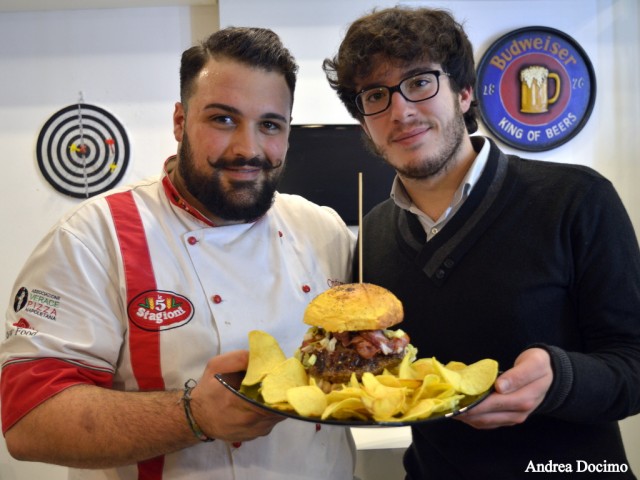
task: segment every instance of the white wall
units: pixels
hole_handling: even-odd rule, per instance
[[[181,52],[218,25],[213,7],[168,7],[45,12],[0,13],[0,146],[3,157],[0,194],[4,202],[0,217],[2,227],[0,265],[0,313],[10,300],[13,281],[26,257],[52,223],[78,201],[57,193],[40,175],[35,156],[35,145],[39,129],[54,111],[76,102],[82,90],[85,101],[106,108],[124,124],[131,142],[132,158],[123,183],[158,173],[165,158],[176,150],[171,131],[171,116],[178,93],[178,65]],[[640,110],[640,96],[637,92],[639,18],[637,0],[534,0],[470,1],[428,1],[428,5],[449,7],[465,24],[479,55],[502,34],[522,26],[538,25],[553,26],[573,36],[588,53],[597,72],[598,94],[594,111],[586,127],[570,142],[554,150],[527,156],[590,165],[610,177],[620,192],[638,231],[640,231],[640,162],[636,161],[636,152],[640,151],[640,138],[635,131]],[[279,32],[302,66],[293,114],[295,123],[353,123],[324,80],[320,66],[322,59],[334,53],[347,23],[371,7],[393,5],[393,0],[220,0],[220,23],[268,26]],[[0,439],[0,480],[63,479],[67,469],[19,462],[10,459]],[[633,469],[640,473],[640,418],[622,422]]]

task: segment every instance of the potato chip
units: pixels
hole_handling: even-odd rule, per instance
[[[400,387],[403,387],[410,390],[414,390],[418,388],[423,384],[423,380],[419,379],[407,379],[399,378],[398,380]]]
[[[255,385],[262,381],[266,374],[270,372],[277,366],[285,361],[286,357],[275,338],[271,335],[263,331],[255,330],[248,333],[249,355],[248,367],[241,385],[248,386]]]
[[[331,415],[331,418],[338,420],[349,420],[370,421],[371,419],[368,411],[363,406],[359,409],[355,409],[341,408],[335,409]]]
[[[422,380],[416,378],[416,379],[401,378],[388,372],[381,375],[376,375],[377,380],[384,385],[389,387],[402,388],[404,387],[412,390],[418,388],[423,384]]]
[[[264,377],[260,392],[264,400],[268,404],[273,404],[283,402],[287,402],[287,390],[294,387],[304,386],[308,385],[308,376],[302,364],[298,359],[291,357],[280,364]]]
[[[286,395],[288,403],[292,406],[297,413],[302,416],[313,417],[320,417],[327,407],[327,399],[325,394],[319,387],[311,385],[306,385],[304,386],[294,387],[287,390]]]
[[[411,421],[415,421],[425,419],[429,417],[433,412],[436,406],[436,400],[429,398],[419,401],[406,412],[405,414],[398,418],[398,421],[406,422]]]
[[[450,361],[444,366],[450,370],[458,371],[463,369],[467,366],[465,363],[457,361]]]
[[[450,392],[449,396],[455,394],[455,389],[449,384],[442,381],[440,376],[434,374],[430,374],[425,376],[419,388],[414,390],[412,400],[413,403],[417,403],[419,400],[437,397],[443,393]]]
[[[498,364],[495,360],[489,359],[483,359],[473,364],[462,367],[456,363],[453,370],[439,362],[434,358],[434,363],[441,377],[453,387],[458,392],[467,395],[477,395],[486,391],[492,386],[497,376],[498,370]]]
[[[489,359],[484,359],[467,366],[463,369],[459,371],[461,376],[460,392],[469,395],[478,395],[490,389],[494,383],[498,373],[498,364],[495,360]]]
[[[348,384],[350,387],[357,388],[361,388],[360,385],[360,384],[355,373],[352,373]]]
[[[451,396],[445,398],[438,398],[434,399],[436,403],[434,408],[434,412],[448,412],[452,411],[458,407],[459,401],[463,399],[466,396],[459,394]]]
[[[357,387],[347,387],[340,389],[334,390],[326,394],[327,398],[327,401],[329,404],[341,401],[350,398],[361,398],[364,392],[362,388],[359,386]]]
[[[371,413],[374,419],[378,421],[390,420],[393,416],[401,412],[406,402],[406,389],[402,388],[388,387],[379,382],[377,378],[372,374],[367,372],[363,374],[362,379],[363,388],[365,393],[362,397],[362,401],[365,406]]]
[[[396,415],[402,411],[402,408],[405,404],[405,400],[404,395],[400,392],[393,392],[392,394],[379,397],[375,397],[366,395],[362,397],[362,402],[367,409],[371,414],[374,420],[379,421],[390,421]]]
[[[433,374],[437,374],[437,370],[435,366],[432,358],[424,358],[416,360],[411,366],[414,371],[416,376],[421,379],[428,375]]]
[[[405,379],[422,379],[427,375],[437,373],[437,371],[432,358],[424,358],[422,359],[418,359],[411,362],[407,362],[403,359],[398,370],[398,377]]]
[[[367,412],[362,402],[360,397],[350,397],[336,402],[330,403],[320,417],[324,420],[328,418],[345,419],[353,418],[366,419],[368,418]]]
[[[438,373],[442,379],[453,387],[456,391],[460,391],[461,377],[459,371],[449,369],[444,365],[437,360],[438,359],[433,358],[433,362],[435,366]]]
[[[378,381],[382,384],[389,387],[399,388],[403,387],[400,382],[400,378],[390,373],[384,374],[375,376]]]
[[[282,403],[269,404],[269,407],[274,409],[277,410],[287,412],[294,412],[295,410],[292,405],[287,402],[280,402]]]
[[[413,347],[414,346],[410,344],[406,347],[404,356],[397,368],[399,378],[417,378],[414,373],[414,371],[411,366],[415,362],[417,354],[417,348]]]

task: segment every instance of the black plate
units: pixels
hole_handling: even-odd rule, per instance
[[[456,408],[452,410],[434,413],[429,417],[424,419],[413,421],[390,421],[380,422],[373,420],[360,420],[356,419],[340,420],[328,418],[329,419],[322,419],[318,417],[307,417],[299,415],[294,411],[284,411],[273,408],[260,401],[256,388],[250,388],[246,389],[240,386],[245,375],[245,371],[214,375],[219,382],[236,395],[244,400],[249,402],[260,408],[276,414],[291,418],[314,423],[358,427],[391,427],[410,426],[450,418],[465,412],[477,405],[490,395],[493,390],[491,389],[479,395],[473,396],[466,396],[461,400]]]

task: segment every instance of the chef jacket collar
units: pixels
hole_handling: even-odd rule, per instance
[[[185,211],[197,219],[212,227],[216,225],[215,224],[184,199],[170,179],[169,172],[175,167],[176,155],[170,157],[166,160],[163,168],[162,183],[166,196],[172,204]]]

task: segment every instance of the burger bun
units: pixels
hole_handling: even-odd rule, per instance
[[[318,295],[310,302],[305,311],[303,320],[306,324],[322,328],[329,332],[336,332],[386,329],[402,321],[404,314],[402,304],[394,294],[385,288],[369,283],[351,283],[335,286]]]

